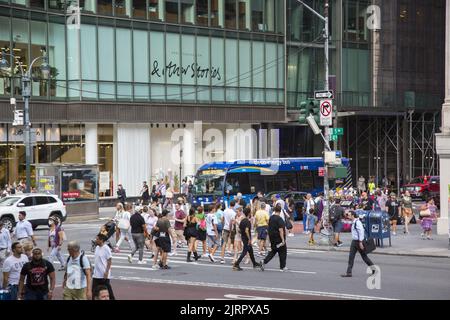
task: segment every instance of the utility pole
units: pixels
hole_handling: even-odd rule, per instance
[[[325,25],[323,34],[324,40],[324,68],[325,72],[324,85],[324,90],[329,90],[329,16],[329,5],[328,0],[325,0],[324,11],[324,17],[319,13],[313,9],[301,0],[296,0],[299,2],[305,7],[322,20],[323,20]],[[324,141],[325,139],[323,155],[324,161],[324,201],[323,216],[327,222],[329,219],[329,204],[328,200],[329,188],[328,172],[328,168],[325,162],[325,152],[329,150],[328,144],[329,138],[329,126],[325,126],[324,129]]]

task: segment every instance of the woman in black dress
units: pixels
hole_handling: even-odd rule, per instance
[[[193,260],[191,260],[191,254],[193,254],[196,261],[198,260],[198,255],[196,251],[195,250],[195,244],[197,236],[197,230],[196,226],[197,224],[197,220],[195,216],[195,210],[192,206],[189,211],[189,216],[187,217],[185,230],[184,233],[188,245],[187,262],[193,262]]]

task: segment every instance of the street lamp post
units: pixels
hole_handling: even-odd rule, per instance
[[[181,195],[182,193],[182,189],[181,191],[182,185],[182,175],[181,177],[182,171],[182,159],[183,151],[181,143],[180,145],[180,149],[179,154],[180,154],[179,171],[179,191]]]
[[[43,59],[43,62],[40,67],[43,79],[45,80],[49,78],[50,74],[50,68],[48,64],[48,60],[47,55],[45,50],[41,50],[43,51],[43,55],[36,58],[32,61],[27,71],[24,71],[23,67],[21,62],[19,60],[19,66],[21,74],[22,94],[24,101],[24,124],[25,128],[24,135],[24,139],[26,158],[26,193],[30,193],[31,181],[31,154],[32,156],[31,147],[31,126],[29,114],[29,100],[31,96],[31,71],[34,63],[40,59]],[[2,48],[2,56],[0,62],[0,71],[4,71],[9,69],[8,63],[4,56],[11,56],[14,60],[15,58],[14,54],[7,53]],[[13,66],[11,66],[11,71],[13,71]]]

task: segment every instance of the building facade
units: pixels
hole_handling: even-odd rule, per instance
[[[0,183],[18,181],[25,176],[25,154],[21,128],[12,125],[14,106],[10,105],[10,97],[17,98],[17,108],[22,109],[20,73],[17,69],[19,62],[25,67],[45,50],[49,58],[52,80],[40,80],[38,64],[33,66],[31,121],[35,134],[34,163],[59,162],[82,163],[98,163],[101,171],[110,173],[109,189],[101,190],[103,195],[114,195],[117,184],[122,183],[131,195],[137,195],[142,182],[169,174],[180,176],[193,175],[198,164],[208,161],[271,155],[290,156],[321,156],[322,143],[308,128],[297,123],[298,105],[324,85],[323,23],[295,0],[59,0],[0,0],[0,47],[16,56],[7,58],[16,71],[0,76]],[[354,176],[388,176],[396,182],[424,173],[437,173],[433,134],[438,130],[439,112],[443,99],[445,1],[407,0],[330,0],[330,83],[335,92],[338,115],[334,126],[344,127],[345,136],[335,144],[351,161]],[[380,6],[381,28],[374,30],[367,25],[376,15],[370,5]],[[318,11],[323,12],[324,0],[305,1]],[[267,136],[260,129],[280,129]],[[256,129],[257,134],[251,134],[249,129]],[[77,6],[81,16],[77,20]]]

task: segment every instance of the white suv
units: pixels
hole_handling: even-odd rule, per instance
[[[5,227],[11,232],[18,221],[18,215],[20,211],[26,211],[26,218],[32,225],[34,230],[38,225],[48,225],[48,219],[52,216],[57,216],[62,221],[66,221],[66,211],[65,204],[56,195],[31,193],[32,194],[20,194],[8,196],[0,199],[0,220],[3,221]]]

